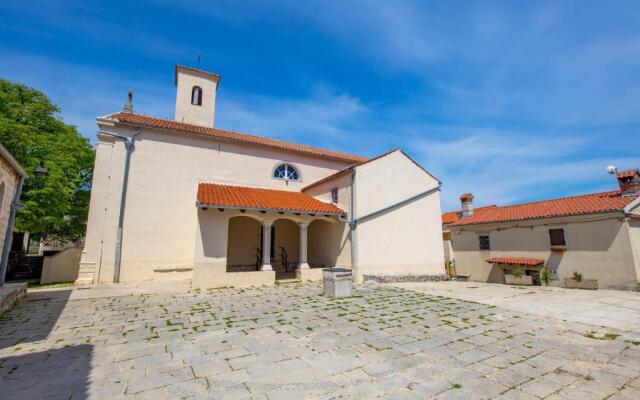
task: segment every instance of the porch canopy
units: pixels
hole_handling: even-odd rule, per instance
[[[262,241],[258,255],[263,260],[259,270],[266,271],[273,270],[271,263],[272,254],[272,227],[276,221],[270,213],[291,214],[287,219],[297,221],[299,229],[299,259],[298,270],[305,270],[310,268],[307,259],[308,228],[312,220],[339,219],[347,214],[334,204],[323,202],[305,193],[295,191],[255,188],[208,183],[200,183],[198,186],[196,206],[204,210],[211,208],[223,211],[227,209],[237,210],[241,213],[253,214],[253,218],[262,223]],[[266,216],[263,218],[256,218],[261,214]],[[283,260],[287,258],[283,256]]]
[[[225,185],[209,183],[199,183],[197,197],[197,206],[202,208],[207,207],[216,208],[261,211],[272,211],[323,215],[328,217],[346,214],[343,210],[332,204],[320,201],[309,195],[299,192]]]
[[[486,262],[492,264],[498,264],[517,265],[529,267],[534,267],[542,265],[545,261],[542,259],[537,258],[519,257],[512,257],[506,256],[508,257],[495,257],[487,259]]]

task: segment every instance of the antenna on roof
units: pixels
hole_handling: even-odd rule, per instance
[[[613,165],[610,165],[606,167],[607,173],[611,174],[612,175],[616,175],[618,171],[617,167]]]
[[[123,112],[133,113],[132,99],[133,97],[133,92],[134,91],[130,90],[128,92],[128,100],[126,104],[125,104],[123,108]]]
[[[199,53],[197,56],[197,67],[199,70],[200,66],[200,61],[201,57]]]

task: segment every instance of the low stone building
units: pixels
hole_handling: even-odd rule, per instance
[[[525,276],[530,276],[530,283],[539,284],[539,270],[544,265],[551,270],[554,284],[562,285],[576,273],[585,279],[596,279],[598,288],[634,289],[640,279],[640,172],[636,169],[617,173],[618,190],[505,206],[492,206],[473,209],[473,195],[467,194],[461,196],[462,210],[443,214],[444,232],[450,235],[444,242],[449,254],[449,258],[455,260],[457,275],[468,275],[470,280],[486,282],[507,283],[514,271]]]
[[[6,270],[13,232],[13,225],[19,202],[23,182],[26,176],[25,172],[22,168],[9,152],[0,143],[0,252],[1,256],[0,273],[0,285],[4,284]]]

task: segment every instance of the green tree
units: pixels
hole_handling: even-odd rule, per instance
[[[60,110],[40,91],[23,85],[0,79],[0,142],[16,159],[29,175],[24,184],[21,200],[26,206],[17,215],[15,229],[39,236],[48,242],[67,240],[76,241],[84,236],[87,217],[93,165],[95,153],[88,139],[79,134],[75,126],[63,123],[58,114]],[[45,179],[38,178],[33,172],[41,163],[50,172],[49,176]]]

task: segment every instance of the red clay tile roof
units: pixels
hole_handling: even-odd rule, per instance
[[[213,207],[228,208],[250,208],[254,209],[312,213],[325,214],[340,214],[344,211],[332,204],[322,202],[304,193],[279,190],[254,188],[214,184],[210,183],[202,183],[198,185],[197,200],[198,205],[204,205]]]
[[[640,174],[639,170],[637,169],[629,169],[631,170],[626,170],[621,172],[617,174],[617,178],[626,178],[635,176]]]
[[[520,265],[525,266],[538,266],[544,264],[544,259],[533,258],[523,257],[494,257],[486,260],[487,263],[498,264]]]
[[[461,215],[462,211],[463,210],[458,210],[456,211],[452,211],[442,214],[442,221],[443,225],[446,225],[451,224],[459,220],[460,219],[459,215]],[[495,208],[498,206],[494,205],[488,205],[490,206],[479,207],[474,209],[474,213],[480,212],[485,209],[490,208]]]
[[[365,157],[357,156],[303,145],[295,144],[273,139],[207,127],[189,124],[133,113],[120,112],[104,117],[122,124],[168,130],[209,137],[216,139],[245,144],[249,144],[267,147],[278,150],[298,153],[306,155],[353,163],[357,163],[369,160]]]
[[[449,226],[460,226],[501,222],[506,222],[576,215],[623,211],[624,207],[640,196],[639,195],[623,196],[620,191],[610,191],[541,201],[509,206],[505,206],[476,210],[472,216],[455,221]]]

